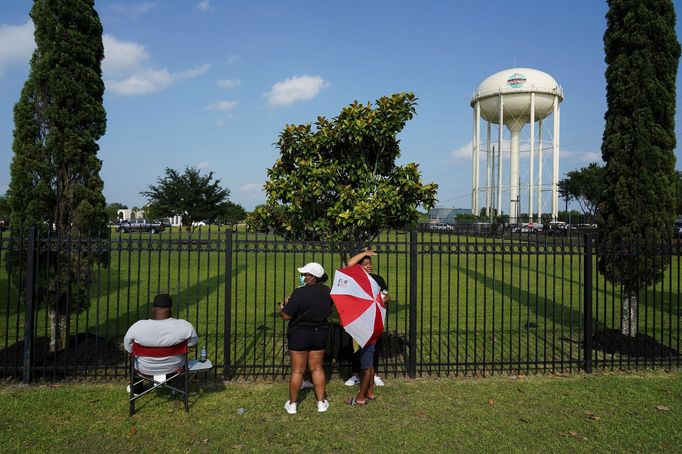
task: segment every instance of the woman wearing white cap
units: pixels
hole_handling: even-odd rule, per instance
[[[318,412],[323,412],[327,410],[329,405],[325,397],[326,379],[323,368],[323,361],[328,333],[328,325],[327,320],[332,310],[332,302],[329,288],[323,284],[327,277],[322,266],[314,262],[310,262],[299,269],[301,287],[297,288],[280,306],[280,317],[284,320],[288,320],[287,338],[291,362],[291,373],[289,381],[289,398],[284,407],[289,414],[295,414],[297,410],[297,401],[298,393],[302,383],[306,366],[310,369],[316,397]]]

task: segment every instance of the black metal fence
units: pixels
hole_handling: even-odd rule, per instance
[[[442,232],[388,232],[371,244],[380,251],[374,262],[375,271],[384,277],[391,293],[379,373],[394,376],[566,372],[581,370],[656,367],[672,368],[680,366],[680,243],[674,242],[630,254],[634,260],[654,261],[662,271],[655,281],[623,302],[627,293],[621,285],[613,284],[597,271],[600,260],[624,256],[624,251],[601,250],[589,234],[582,237],[521,234],[504,236]],[[194,324],[216,367],[213,373],[226,377],[285,377],[289,371],[285,323],[277,316],[277,304],[297,286],[297,267],[309,261],[319,261],[330,274],[363,245],[348,243],[302,242],[223,229],[190,234],[181,231],[158,234],[115,234],[109,239],[40,236],[36,231],[3,233],[0,245],[0,374],[10,378],[54,380],[69,376],[107,378],[125,377],[127,356],[122,347],[123,334],[132,323],[148,316],[153,295],[164,290],[174,296],[174,314]],[[350,342],[334,317],[326,357],[327,366],[344,377],[349,371]],[[635,307],[635,320],[623,316]]]

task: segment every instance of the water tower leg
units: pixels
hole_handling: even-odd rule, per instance
[[[542,203],[542,196],[543,174],[543,121],[541,118],[538,123],[538,184],[537,188],[538,214],[538,220],[542,221],[543,208]]]
[[[518,223],[519,219],[520,192],[519,169],[519,146],[521,125],[515,123],[509,126],[510,132],[510,215],[510,223]]]
[[[475,108],[473,114],[473,118],[472,159],[472,215],[479,215],[478,199],[479,187],[479,163],[480,159],[479,152],[479,133],[480,111],[480,103],[476,102]]]
[[[530,116],[530,138],[529,179],[528,191],[529,197],[529,206],[528,213],[530,222],[534,222],[534,202],[533,198],[534,182],[534,172],[535,136],[535,123],[535,92],[531,93]]]
[[[557,96],[554,97],[553,116],[553,120],[554,126],[553,133],[553,163],[552,186],[552,220],[556,221],[558,217],[558,192],[559,170],[559,126],[560,120],[559,101]]]
[[[494,159],[494,156],[491,155],[490,132],[490,125],[489,122],[487,126],[486,155],[486,197],[486,216],[489,218],[491,214],[491,204],[492,182],[492,167]]]

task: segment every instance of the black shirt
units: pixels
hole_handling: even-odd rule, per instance
[[[282,310],[286,314],[292,317],[288,326],[288,335],[301,328],[327,328],[327,319],[330,315],[332,310],[332,300],[330,296],[330,288],[318,283],[298,288],[291,295],[287,303]]]
[[[386,290],[388,289],[385,280],[380,276],[376,274],[373,274],[369,273],[369,274],[375,281],[379,286],[381,291]]]

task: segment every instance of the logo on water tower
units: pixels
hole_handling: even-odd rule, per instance
[[[507,85],[508,85],[513,88],[520,88],[524,86],[527,81],[526,76],[520,73],[514,73],[508,77],[507,81]]]

